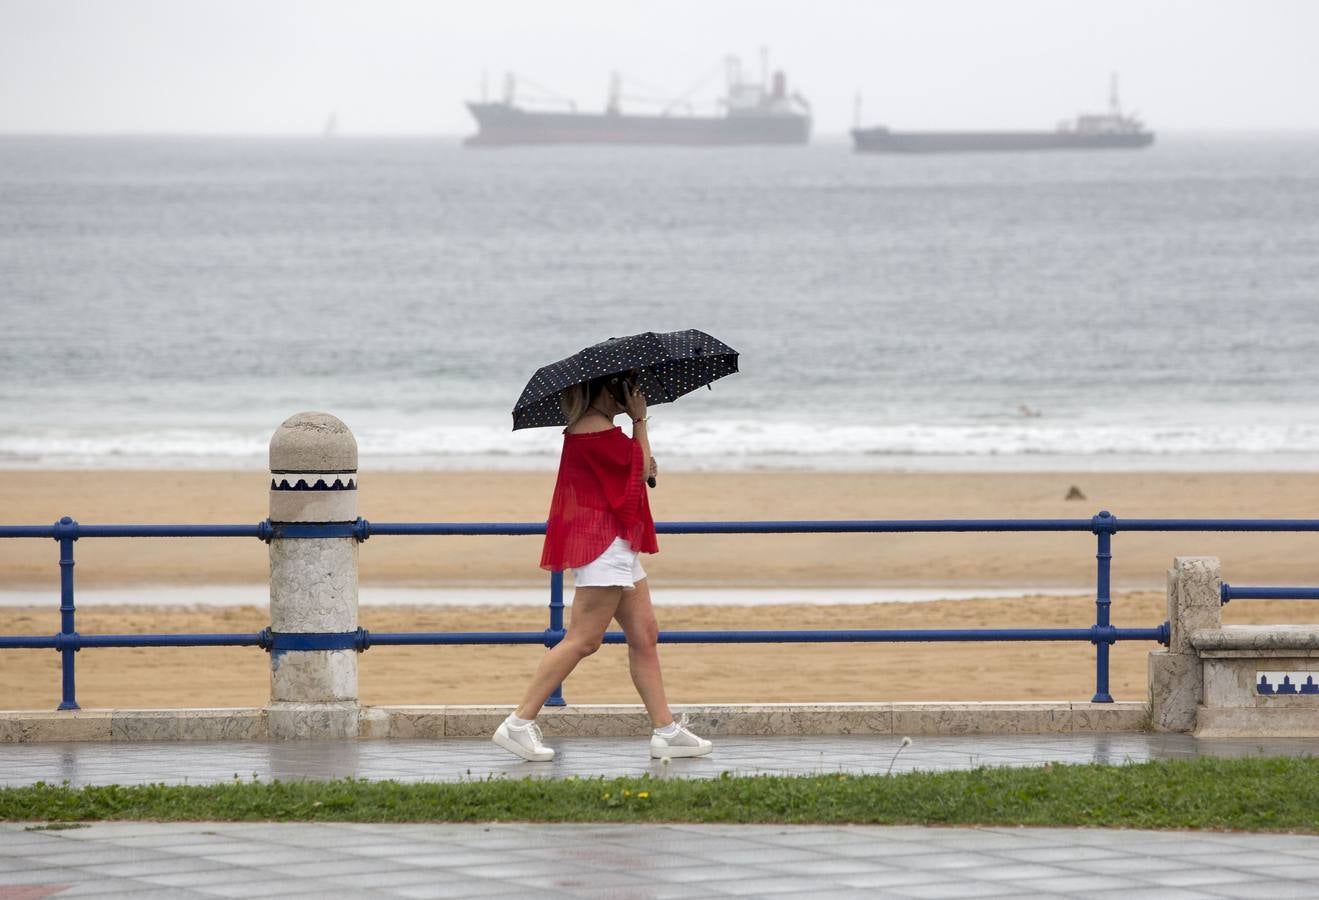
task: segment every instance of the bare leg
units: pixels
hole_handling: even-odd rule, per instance
[[[665,727],[674,721],[666,699],[657,647],[658,626],[651,602],[648,579],[641,579],[632,590],[625,590],[614,615],[626,635],[628,648],[630,673],[634,684],[655,727]]]
[[[521,719],[534,719],[555,688],[563,682],[581,660],[595,652],[599,648],[604,634],[620,603],[622,587],[585,587],[575,590],[568,630],[563,640],[547,651],[540,663],[515,713]]]

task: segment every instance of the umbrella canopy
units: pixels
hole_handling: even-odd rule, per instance
[[[563,426],[567,424],[559,402],[559,393],[566,388],[598,377],[638,371],[637,385],[650,405],[666,403],[724,376],[738,371],[738,353],[724,343],[701,331],[693,329],[666,333],[650,332],[607,340],[539,369],[527,385],[513,410],[514,430],[534,427]]]

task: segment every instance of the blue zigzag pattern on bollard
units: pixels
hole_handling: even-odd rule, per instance
[[[1316,671],[1259,671],[1257,682],[1257,693],[1267,696],[1292,695],[1319,695],[1319,685],[1315,681]]]

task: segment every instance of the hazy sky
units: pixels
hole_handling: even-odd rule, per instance
[[[818,132],[841,132],[851,125],[854,94],[863,90],[863,121],[903,127],[1048,127],[1080,111],[1105,107],[1109,71],[1120,72],[1124,102],[1157,129],[1319,129],[1319,3],[1314,0],[808,0],[510,2],[498,0],[0,0],[0,132],[317,133],[333,111],[343,133],[464,133],[474,130],[460,101],[479,96],[483,69],[495,91],[506,67],[576,99],[583,108],[603,107],[609,70],[619,70],[639,83],[632,92],[677,96],[735,52],[755,72],[762,44],[814,106]],[[711,108],[718,80],[697,94]]]

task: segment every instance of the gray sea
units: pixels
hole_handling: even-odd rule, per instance
[[[466,150],[450,139],[0,138],[0,467],[260,467],[270,433],[288,414],[312,408],[336,413],[356,431],[364,467],[479,468],[552,466],[558,450],[553,430],[511,433],[509,410],[534,369],[606,337],[640,331],[703,328],[741,351],[741,372],[675,404],[653,409],[652,441],[668,468],[1319,468],[1319,136],[1166,136],[1148,151],[1039,153],[898,158],[857,156],[839,142],[792,149],[573,148]]]

